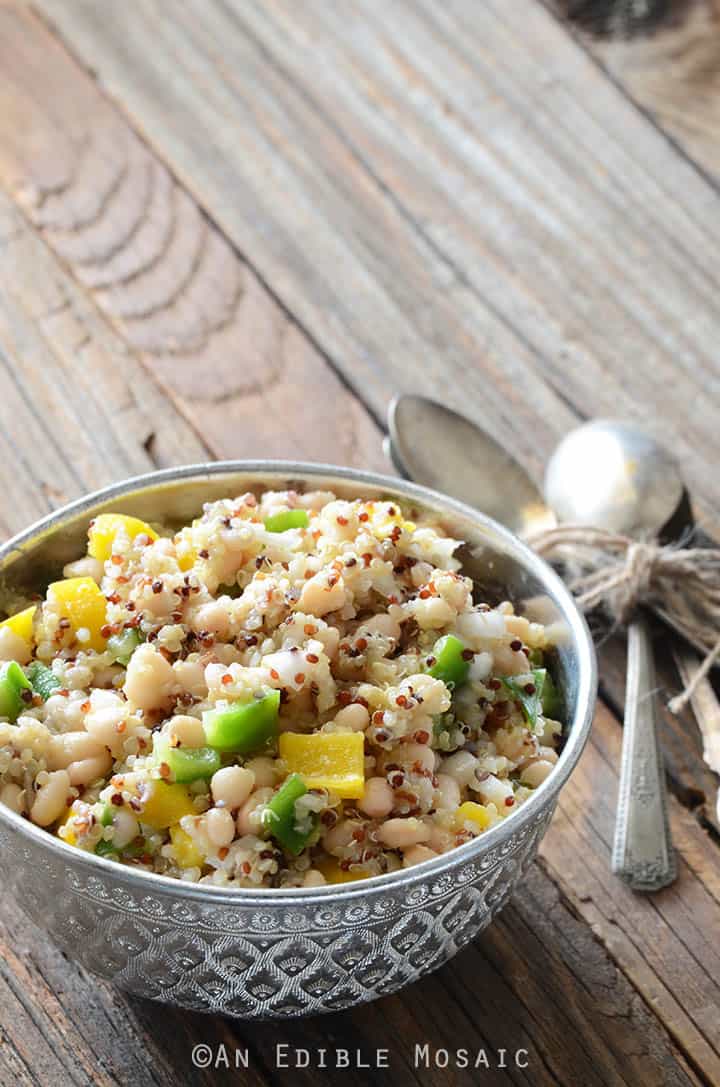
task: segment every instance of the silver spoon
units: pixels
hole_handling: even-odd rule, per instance
[[[628,535],[656,536],[672,517],[683,498],[684,487],[674,460],[652,437],[632,425],[599,419],[575,429],[563,439],[549,460],[545,480],[545,498],[560,520],[589,525]],[[676,864],[669,831],[665,774],[657,733],[655,664],[647,619],[640,613],[628,624],[627,676],[621,768],[611,868],[635,890],[656,891],[669,884],[676,878]]]
[[[635,427],[610,421],[596,421],[573,430],[559,445],[548,464],[544,499],[522,467],[477,426],[444,406],[422,397],[405,395],[395,399],[389,409],[389,451],[397,469],[406,476],[468,501],[524,537],[556,523],[556,517],[625,533],[656,534],[671,517],[683,497],[683,485],[675,463],[655,441]],[[629,625],[625,727],[612,867],[634,890],[655,891],[673,881],[677,872],[668,828],[666,786],[657,736],[655,708],[655,673],[647,623],[642,616]]]

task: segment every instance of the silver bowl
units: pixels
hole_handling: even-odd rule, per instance
[[[551,819],[560,789],[578,760],[588,737],[596,691],[596,661],[588,629],[565,586],[546,564],[501,526],[462,504],[414,484],[369,473],[317,464],[260,461],[214,463],[155,472],[103,489],[50,515],[0,548],[0,581],[4,586],[42,591],[66,563],[84,552],[87,523],[96,514],[110,509],[172,524],[190,520],[205,501],[263,486],[328,488],[345,497],[387,495],[432,510],[453,534],[468,542],[462,553],[465,572],[474,578],[485,598],[510,598],[543,621],[555,623],[559,643],[557,670],[567,706],[567,740],[554,771],[515,814],[469,843],[420,866],[353,884],[306,889],[247,891],[195,885],[139,871],[70,847],[4,807],[0,807],[0,873],[26,911],[70,957],[131,993],[188,1008],[246,1018],[291,1017],[338,1010],[393,992],[444,963],[491,922],[507,901],[535,854]]]

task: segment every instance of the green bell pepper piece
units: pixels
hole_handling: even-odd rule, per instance
[[[112,841],[108,841],[104,839],[100,839],[100,840],[95,847],[94,852],[96,855],[105,857],[113,855],[117,856],[118,852],[117,848]]]
[[[546,672],[541,698],[543,715],[557,721],[561,718],[563,710],[563,702],[561,694],[550,673]]]
[[[123,666],[127,665],[133,653],[142,641],[136,629],[130,628],[108,638],[107,645],[107,649],[115,661]]]
[[[44,702],[58,689],[62,686],[61,682],[57,677],[52,669],[39,661],[31,663],[29,670],[29,678],[34,692],[41,696]]]
[[[16,721],[25,705],[21,692],[25,690],[32,690],[32,686],[18,662],[12,661],[4,664],[0,668],[0,718],[7,718],[12,724]]]
[[[297,801],[308,792],[299,774],[291,774],[268,803],[264,810],[262,820],[263,828],[290,853],[296,856],[304,850],[316,833],[318,817],[313,814],[309,816],[309,827],[306,831],[298,829],[295,807]]]
[[[460,639],[450,634],[442,637],[435,643],[432,652],[435,662],[428,671],[432,677],[440,680],[452,688],[457,688],[467,682],[472,655],[467,660],[465,654],[470,653]]]
[[[265,518],[264,524],[267,531],[277,533],[281,533],[293,528],[305,528],[309,526],[309,517],[307,511],[300,509],[283,511]]]
[[[513,699],[519,701],[526,720],[533,728],[537,723],[537,719],[542,709],[542,695],[547,676],[546,669],[535,669],[530,673],[520,676],[502,677],[501,682]]]
[[[206,710],[203,716],[203,724],[208,745],[219,751],[231,751],[243,755],[262,750],[277,736],[277,724],[280,701],[280,691],[272,690],[259,699],[250,702],[234,704],[225,709]]]
[[[167,764],[176,783],[188,783],[201,779],[210,779],[221,766],[221,754],[212,747],[190,748],[172,747],[167,743],[156,742],[155,751],[159,761]]]

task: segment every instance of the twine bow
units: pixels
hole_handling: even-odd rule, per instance
[[[563,525],[538,534],[530,540],[532,547],[545,558],[563,564],[566,579],[581,608],[586,611],[602,606],[617,625],[626,625],[640,606],[647,607],[678,632],[703,655],[702,664],[683,691],[668,704],[671,712],[678,713],[691,698],[699,684],[720,657],[720,549],[669,545],[663,546],[652,540],[639,541],[626,536],[578,525]]]

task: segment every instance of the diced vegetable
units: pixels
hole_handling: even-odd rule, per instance
[[[506,677],[502,678],[503,685],[509,694],[520,703],[526,721],[533,727],[537,724],[537,720],[542,708],[542,696],[547,674],[545,669],[535,669],[531,672],[523,675]]]
[[[21,691],[26,690],[31,690],[31,684],[20,665],[14,661],[9,661],[0,666],[0,718],[5,718],[12,723],[16,721],[25,705]]]
[[[178,865],[183,868],[201,867],[204,862],[204,858],[191,836],[179,826],[170,826],[170,837],[175,853]]]
[[[196,811],[191,794],[184,784],[176,783],[168,783],[156,780],[151,783],[149,794],[146,799],[143,812],[137,813],[139,821],[155,829],[163,829],[178,823],[185,815],[195,815]]]
[[[68,619],[72,631],[83,649],[92,649],[102,653],[106,646],[106,639],[100,631],[106,622],[106,599],[95,581],[89,577],[77,577],[52,583],[48,589],[48,597],[56,604],[61,618]]]
[[[172,747],[169,743],[156,740],[155,751],[159,761],[167,765],[175,782],[188,783],[201,779],[209,779],[221,766],[220,752],[211,747],[193,748]]]
[[[432,652],[435,662],[428,670],[431,676],[442,681],[451,688],[457,688],[467,681],[470,665],[473,655],[466,647],[460,639],[450,634],[442,637],[435,643]]]
[[[264,524],[267,531],[276,533],[280,533],[293,528],[304,528],[309,526],[309,517],[307,511],[300,509],[283,511],[265,518]]]
[[[35,661],[29,666],[28,677],[35,693],[39,695],[45,701],[58,689],[62,686],[61,682],[52,669],[39,661]]]
[[[307,818],[299,823],[296,811],[296,802],[308,792],[300,776],[294,773],[285,782],[268,803],[263,812],[263,828],[289,852],[294,855],[301,853],[315,835],[319,817],[312,813],[308,813]]]
[[[275,738],[277,731],[277,724],[280,701],[280,691],[272,690],[259,699],[249,702],[232,704],[225,709],[217,709],[206,711],[203,715],[203,724],[208,745],[220,751],[231,751],[241,754],[249,754],[262,750]]]
[[[131,516],[110,513],[97,516],[91,524],[88,534],[89,541],[88,552],[90,556],[102,562],[108,560],[112,554],[113,544],[116,534],[123,529],[130,540],[134,540],[139,534],[146,534],[152,542],[159,537],[150,526],[140,519]]]
[[[550,673],[546,672],[541,695],[542,710],[543,716],[556,720],[561,719],[563,711],[563,702],[561,694]]]
[[[114,660],[123,666],[127,665],[134,651],[141,642],[140,636],[136,629],[133,628],[124,630],[120,633],[109,637],[107,643],[107,648]]]
[[[185,572],[191,569],[194,565],[198,557],[195,549],[190,548],[179,553],[177,559],[180,570]]]
[[[101,856],[117,855],[118,851],[113,842],[101,838],[96,845],[94,851],[96,855]]]
[[[300,775],[306,787],[327,789],[344,799],[359,799],[363,796],[365,787],[364,760],[364,736],[362,732],[348,733],[321,733],[302,734],[286,732],[279,737],[279,754],[286,764],[289,773]]]
[[[466,829],[465,824],[470,823],[480,831],[487,829],[490,825],[491,821],[491,817],[488,810],[484,805],[471,801],[467,801],[460,805],[454,815],[454,822],[456,830],[461,830]]]
[[[27,608],[19,612],[0,623],[0,628],[4,627],[7,628],[29,645],[33,644],[33,621],[38,606],[32,605]]]
[[[339,884],[356,881],[368,877],[370,873],[365,869],[361,867],[346,870],[340,867],[339,863],[334,857],[326,856],[317,861],[313,866],[323,875],[328,884]]]

